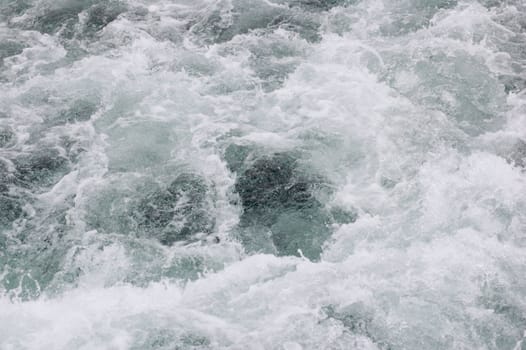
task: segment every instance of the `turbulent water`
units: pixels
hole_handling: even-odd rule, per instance
[[[6,349],[495,349],[526,350],[526,2],[519,0],[0,0],[0,349]]]

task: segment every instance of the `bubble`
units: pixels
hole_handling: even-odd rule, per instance
[[[14,162],[17,171],[15,175],[18,181],[19,181],[24,185],[49,186],[54,184],[60,180],[69,170],[69,160],[60,154],[58,150],[52,148],[48,149],[38,149],[29,154],[22,155],[16,158]]]
[[[297,159],[287,153],[278,153],[271,156],[257,159],[243,173],[239,174],[235,186],[236,191],[240,196],[243,209],[241,220],[241,227],[259,226],[268,227],[271,239],[279,254],[284,255],[297,255],[300,249],[307,258],[318,259],[321,253],[323,244],[330,234],[329,225],[331,218],[322,205],[312,193],[312,188],[316,183],[300,177],[297,165]],[[264,234],[260,231],[246,230],[246,234]]]
[[[4,148],[8,147],[12,145],[16,142],[16,136],[14,130],[10,127],[4,127],[0,126],[0,148]]]
[[[88,30],[93,31],[100,31],[110,23],[116,19],[126,8],[121,3],[109,1],[111,2],[97,4],[91,7],[87,11],[87,18],[85,24]]]
[[[10,227],[11,223],[23,215],[22,203],[15,198],[4,192],[0,192],[0,227]]]
[[[185,173],[178,176],[166,189],[154,192],[142,199],[137,208],[136,215],[139,227],[143,228],[158,236],[162,244],[170,245],[178,241],[189,240],[194,235],[198,233],[208,234],[212,232],[214,227],[214,221],[209,212],[211,208],[207,195],[210,193],[208,187],[202,178],[194,174]]]
[[[0,41],[0,64],[3,64],[4,59],[13,56],[17,55],[23,52],[25,45],[19,42],[9,40],[5,41]]]

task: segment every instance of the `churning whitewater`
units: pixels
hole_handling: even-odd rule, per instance
[[[0,349],[181,349],[383,349],[526,349],[526,2],[519,0],[0,0]]]

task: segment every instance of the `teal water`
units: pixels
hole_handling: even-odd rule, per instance
[[[143,0],[139,1],[61,0],[0,0],[0,349],[526,349],[526,9],[524,1],[454,0]]]

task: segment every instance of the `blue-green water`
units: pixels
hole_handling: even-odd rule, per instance
[[[457,0],[110,0],[0,0],[0,349],[505,349],[526,350],[526,5],[523,1]]]

